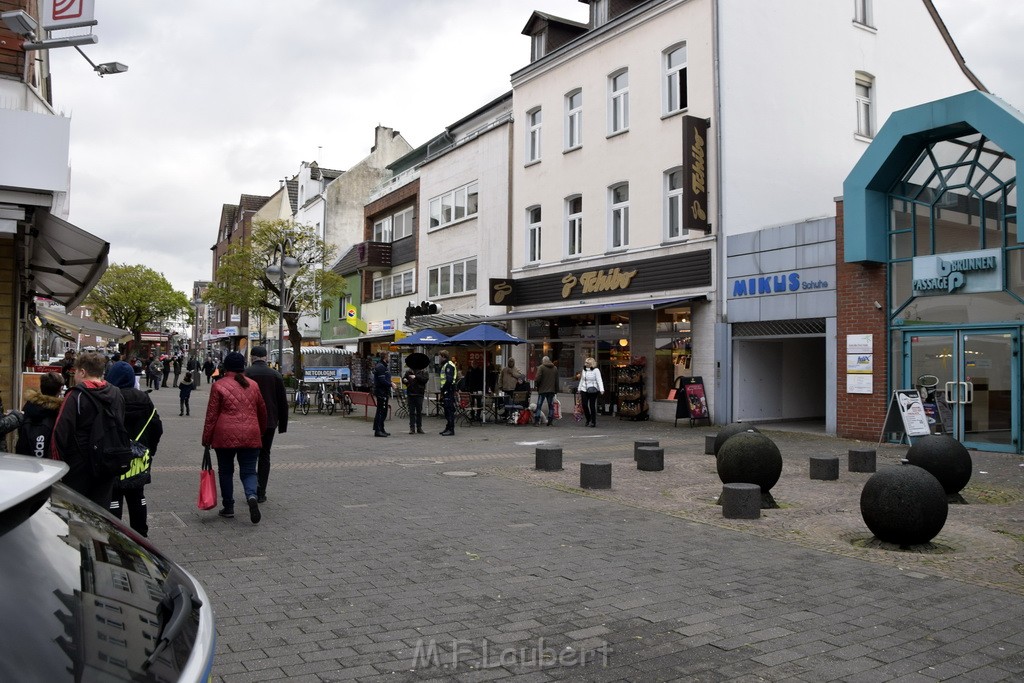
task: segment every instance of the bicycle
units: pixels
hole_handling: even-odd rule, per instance
[[[303,415],[308,415],[310,407],[310,398],[304,382],[300,382],[298,389],[296,390],[293,409],[293,412],[302,412]]]
[[[323,384],[318,384],[315,396],[316,403],[317,409],[317,413],[320,414],[325,410],[326,404],[325,393]]]
[[[337,406],[337,401],[335,389],[332,385],[327,385],[325,393],[325,402],[328,415],[333,415]]]

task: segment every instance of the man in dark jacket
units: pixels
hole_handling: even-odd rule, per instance
[[[52,458],[66,462],[70,469],[62,479],[65,484],[105,509],[110,505],[115,475],[101,473],[100,469],[94,466],[89,448],[94,421],[101,418],[101,409],[109,408],[116,420],[124,421],[125,405],[121,392],[115,387],[102,379],[106,359],[97,352],[83,352],[75,361],[74,388],[66,394],[55,424],[52,443]]]
[[[257,464],[257,498],[259,503],[266,502],[266,492],[270,469],[270,454],[275,432],[282,434],[287,431],[288,413],[288,404],[283,379],[280,373],[267,365],[267,349],[262,346],[255,346],[250,350],[251,364],[245,369],[245,375],[255,381],[259,387],[266,406],[267,424],[262,436],[262,443]]]
[[[391,435],[385,430],[385,421],[387,416],[388,404],[392,390],[392,381],[388,363],[388,355],[385,351],[378,356],[378,361],[373,370],[373,390],[376,403],[376,411],[374,421],[374,436],[379,437],[386,437]]]
[[[64,384],[63,378],[55,372],[49,372],[40,377],[40,391],[30,390],[26,392],[26,401],[23,409],[25,421],[19,429],[16,453],[24,455],[33,455],[37,457],[50,457],[52,433],[61,404],[60,392]]]
[[[148,393],[135,388],[135,376],[132,367],[123,361],[113,364],[108,372],[107,381],[119,389],[125,403],[125,427],[130,437],[149,449],[150,465],[139,471],[131,470],[115,482],[109,507],[112,513],[121,520],[123,513],[122,500],[128,507],[130,526],[142,536],[148,536],[147,508],[144,487],[150,480],[151,463],[163,433],[162,422]]]

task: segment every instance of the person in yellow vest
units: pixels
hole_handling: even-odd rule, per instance
[[[456,385],[458,373],[455,364],[450,358],[448,351],[441,351],[439,355],[442,363],[440,374],[440,386],[446,422],[446,428],[439,434],[446,436],[454,435],[455,409],[455,404],[457,393]]]

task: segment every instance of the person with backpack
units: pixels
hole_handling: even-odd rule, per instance
[[[128,435],[148,450],[148,461],[133,467],[115,481],[109,507],[112,514],[121,520],[125,504],[128,509],[130,526],[143,537],[148,536],[147,505],[144,488],[151,480],[151,465],[163,432],[161,419],[148,393],[135,388],[135,376],[132,367],[124,362],[113,363],[106,380],[119,389],[125,403],[125,415],[124,422]]]
[[[61,404],[60,393],[64,385],[64,379],[59,373],[49,372],[40,377],[40,390],[28,390],[23,408],[25,419],[18,432],[18,438],[15,449],[16,453],[38,457],[49,457],[51,450],[51,440],[54,427]]]
[[[73,386],[67,393],[57,416],[52,437],[52,458],[67,463],[69,470],[62,479],[65,484],[105,509],[109,508],[115,479],[127,468],[131,458],[129,438],[124,426],[125,402],[119,389],[101,378],[106,359],[97,352],[83,352],[75,359]]]

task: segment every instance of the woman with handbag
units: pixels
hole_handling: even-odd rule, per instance
[[[148,536],[147,507],[144,488],[151,480],[151,464],[163,432],[161,420],[148,393],[135,387],[136,378],[133,367],[122,360],[112,364],[107,374],[107,381],[119,389],[125,402],[124,426],[129,436],[148,450],[148,459],[143,463],[136,464],[134,460],[131,469],[115,481],[110,506],[111,513],[121,520],[125,504],[128,509],[130,526],[143,537]]]
[[[597,397],[605,392],[601,372],[597,368],[597,361],[592,357],[585,359],[584,368],[581,373],[578,391],[582,401],[585,420],[588,427],[596,427],[596,409]]]
[[[202,437],[203,447],[213,447],[216,452],[218,476],[223,504],[219,515],[226,518],[234,518],[233,478],[235,458],[238,460],[240,478],[250,513],[250,520],[254,525],[261,520],[257,494],[258,481],[257,462],[267,421],[266,406],[258,385],[244,376],[245,359],[239,352],[231,352],[224,358],[222,375],[211,387]]]

